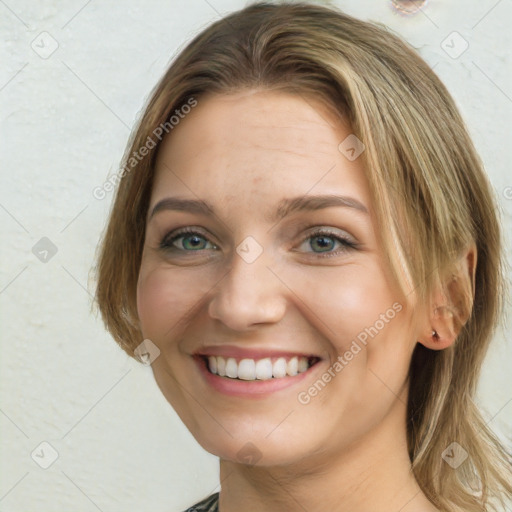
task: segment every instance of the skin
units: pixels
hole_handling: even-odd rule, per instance
[[[197,106],[161,144],[148,212],[163,198],[176,197],[206,200],[214,206],[214,216],[166,209],[149,218],[138,283],[137,302],[141,332],[160,348],[161,354],[151,365],[159,388],[201,446],[220,458],[221,512],[247,511],[320,510],[371,512],[437,511],[423,494],[411,473],[406,441],[407,371],[416,341],[442,349],[454,340],[444,336],[433,346],[431,317],[415,323],[412,310],[391,278],[375,234],[376,225],[362,157],[350,162],[337,147],[351,133],[350,127],[335,117],[318,100],[276,92],[252,90],[230,95],[202,97]],[[191,355],[206,344],[243,347],[280,349],[317,354],[322,358],[305,381],[258,400],[227,396],[207,385]],[[403,307],[306,406],[296,397],[324,374],[365,328],[371,326],[396,302]],[[265,218],[284,197],[329,194],[350,196],[361,202],[369,212],[339,206],[313,211],[293,213],[276,223]],[[188,225],[202,230],[202,250],[191,250],[182,237],[173,250],[158,247],[169,232]],[[312,227],[329,228],[358,245],[347,249],[330,237],[324,253],[311,237]],[[247,263],[235,250],[247,236],[253,237],[264,251],[253,263]],[[250,441],[256,464],[242,464],[237,453]],[[434,328],[447,331],[439,313]]]

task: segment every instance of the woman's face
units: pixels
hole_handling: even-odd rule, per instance
[[[151,367],[161,391],[199,443],[207,450],[225,459],[262,465],[286,464],[312,457],[321,461],[367,440],[380,439],[404,427],[407,371],[417,335],[411,321],[411,311],[393,283],[377,238],[371,200],[360,150],[349,127],[336,120],[318,100],[278,92],[250,91],[233,95],[201,97],[192,111],[173,130],[160,148],[148,215],[147,230],[138,283],[137,302],[142,334],[161,350]]]

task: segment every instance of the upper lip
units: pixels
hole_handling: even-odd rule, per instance
[[[217,345],[215,346],[205,346],[195,352],[194,355],[199,356],[220,356],[226,358],[244,359],[244,358],[258,360],[256,359],[283,357],[318,357],[320,356],[307,351],[297,351],[262,348],[249,348],[232,345]]]

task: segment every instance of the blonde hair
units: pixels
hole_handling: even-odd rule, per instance
[[[435,285],[451,272],[454,260],[473,240],[477,249],[476,280],[471,314],[452,347],[434,352],[417,343],[411,362],[407,428],[410,459],[416,479],[427,497],[439,508],[446,511],[469,511],[496,510],[512,492],[507,452],[487,426],[473,400],[481,364],[502,312],[504,287],[500,226],[491,188],[465,126],[447,89],[415,50],[383,26],[352,18],[336,9],[305,3],[257,3],[231,14],[207,27],[179,54],[154,90],[126,151],[123,172],[98,255],[96,299],[107,329],[130,357],[142,339],[137,320],[136,289],[145,233],[145,225],[159,141],[150,149],[146,157],[132,163],[133,154],[155,137],[155,130],[166,123],[174,112],[193,98],[198,102],[206,94],[237,92],[245,88],[276,89],[299,95],[312,95],[324,101],[334,113],[347,117],[353,132],[366,146],[362,155],[388,264],[406,297],[412,294],[420,304],[427,304]],[[442,459],[443,452],[454,440],[468,452],[469,458],[455,470]]]

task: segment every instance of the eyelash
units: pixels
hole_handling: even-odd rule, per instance
[[[354,249],[357,249],[358,245],[346,238],[339,235],[328,229],[320,229],[311,233],[305,238],[302,240],[300,245],[309,239],[324,236],[338,241],[343,247],[335,251],[322,253],[311,252],[321,258],[336,256]],[[209,241],[205,235],[199,231],[193,228],[184,228],[176,232],[165,235],[159,245],[160,249],[167,252],[200,252],[209,249],[188,250],[175,247],[172,245],[175,241],[187,235],[197,235],[205,240]]]

